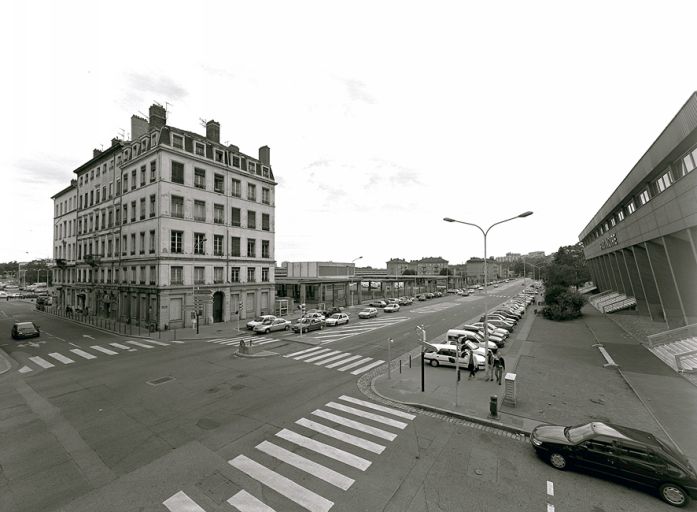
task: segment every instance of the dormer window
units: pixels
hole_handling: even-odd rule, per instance
[[[173,134],[172,137],[172,144],[174,148],[183,149],[184,141],[183,137],[181,135]]]
[[[199,142],[195,142],[195,154],[200,156],[204,156],[205,154],[205,148],[204,144]]]

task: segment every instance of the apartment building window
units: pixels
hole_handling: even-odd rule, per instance
[[[253,267],[248,267],[247,270],[247,282],[251,283],[256,282],[255,271],[256,269]]]
[[[172,266],[170,269],[170,280],[171,284],[177,284],[179,285],[183,284],[183,267],[179,266]]]
[[[175,183],[184,184],[184,166],[182,162],[171,161],[171,181]]]
[[[131,255],[135,255],[136,251],[136,236],[134,232],[132,235],[131,233],[131,244],[130,253]]]
[[[91,207],[94,203],[94,190],[91,190],[90,193],[90,205]]]
[[[171,217],[184,218],[184,198],[179,196],[171,196]]]
[[[200,201],[196,200],[194,203],[194,220],[204,222],[206,221],[206,206],[205,201]]]
[[[195,174],[194,175],[194,185],[196,188],[205,189],[206,187],[206,172],[204,169],[196,168],[194,170]]]
[[[107,269],[106,276],[107,276],[106,279],[107,284],[111,284],[112,280],[111,279],[112,272],[111,269]]]
[[[134,168],[131,173],[131,190],[135,190],[136,188],[136,184],[137,172]]]
[[[142,285],[146,284],[146,268],[145,266],[141,266],[140,269],[140,276],[139,283]]]
[[[137,202],[133,201],[131,203],[130,209],[131,207],[131,222],[135,222],[136,218],[136,203]]]
[[[252,229],[256,229],[256,212],[254,211],[248,210],[247,215],[247,228]]]
[[[254,239],[248,239],[247,242],[247,257],[256,257],[256,240]]]
[[[95,200],[98,205],[100,201],[100,191],[98,187],[96,190],[96,200]],[[61,208],[62,210],[62,206],[61,204]]]
[[[241,210],[240,208],[232,207],[231,210],[231,225],[234,226],[241,226]]]
[[[230,281],[235,283],[239,283],[240,281],[240,267],[231,267],[230,271]]]
[[[203,144],[199,142],[195,142],[195,154],[200,156],[204,156],[205,147],[204,144]]]
[[[82,195],[80,195],[79,198],[79,207],[81,210],[83,206],[82,203]]]
[[[630,201],[626,206],[628,214],[630,215],[636,211],[636,207],[633,201]]]
[[[112,239],[109,239],[107,245],[107,255],[108,257],[112,257],[113,253],[113,243]]]
[[[140,220],[142,220],[146,218],[146,205],[145,201],[146,201],[145,197],[144,197],[140,199]]]
[[[610,217],[610,223],[611,227],[614,227],[616,224],[616,220],[613,216],[611,219]]]
[[[205,238],[205,234],[201,233],[194,233],[194,254],[205,254],[205,248],[206,250],[205,244],[206,240]]]
[[[264,258],[269,258],[270,256],[270,242],[267,240],[262,240],[261,244],[261,250],[262,252],[261,257]]]
[[[223,235],[214,235],[214,255],[218,256],[222,256],[223,254]]]
[[[145,254],[145,232],[143,231],[144,232],[140,232],[140,247],[139,254]]]
[[[617,213],[618,221],[620,221],[620,222],[624,220],[625,216],[624,212],[621,210],[620,209]]]
[[[214,283],[217,284],[223,283],[224,280],[223,267],[214,267]]]
[[[121,193],[121,180],[119,179],[117,179],[116,184],[116,194],[118,197]]]
[[[151,217],[155,217],[156,215],[156,195],[150,195],[150,207],[149,216]]]
[[[122,249],[122,254],[123,256],[127,255],[128,247],[128,240],[127,235],[123,235],[122,240],[123,240]]]
[[[117,225],[121,223],[121,210],[117,208],[115,208],[115,221],[116,225]]]
[[[224,193],[224,178],[223,176],[219,174],[215,174],[214,177],[214,191],[218,193]]]
[[[257,163],[249,161],[251,162],[248,162],[248,171],[252,174],[254,174],[256,171],[256,164]]]
[[[136,284],[137,280],[137,268],[136,266],[132,266],[131,269],[131,282],[132,284]]]
[[[106,227],[106,213],[107,212],[103,211],[101,213],[101,228],[103,231]]]
[[[262,230],[266,231],[270,231],[270,215],[266,213],[262,213]]]
[[[262,188],[262,203],[266,204],[270,204],[270,189],[266,188]]]
[[[650,195],[648,189],[645,189],[640,193],[639,198],[640,205],[645,205],[650,199]]]
[[[156,240],[155,235],[156,231],[152,229],[149,233],[149,250],[150,254],[155,253],[155,248]]]
[[[233,166],[237,168],[241,168],[240,163],[240,157],[238,156],[233,156]]]
[[[114,238],[115,244],[115,249],[114,254],[116,257],[119,253],[120,249],[120,241],[118,237],[116,237]]]
[[[154,160],[150,162],[150,182],[155,182],[156,180],[156,171],[157,167],[156,162]]]
[[[183,231],[171,231],[170,250],[171,253],[177,253],[181,254],[183,251]]]
[[[123,175],[123,191],[125,194],[128,190],[128,175],[129,174],[125,173]]]
[[[231,182],[231,195],[235,197],[241,197],[241,181],[236,179],[232,179]]]
[[[218,150],[216,150],[215,153],[215,160],[218,162],[223,162],[224,157],[224,153],[222,151]]]
[[[146,183],[146,166],[144,165],[142,165],[140,169],[140,186],[144,186]]]
[[[101,242],[101,250],[100,254],[101,256],[105,256],[106,255],[105,248],[105,242],[103,239]]]
[[[269,268],[262,268],[262,282],[269,282]]]
[[[224,206],[221,204],[214,204],[214,223],[219,224],[223,224],[225,223],[224,214]]]
[[[150,266],[149,279],[150,286],[151,285],[156,285],[157,283],[157,278],[156,280],[157,275],[156,266]]]
[[[241,241],[240,237],[231,237],[231,241],[230,256],[235,257],[240,257],[241,255]]]
[[[659,193],[662,192],[671,186],[673,182],[672,177],[669,170],[662,176],[658,179],[656,183]]]
[[[252,184],[248,184],[247,197],[248,200],[252,201],[256,201],[256,185]]]
[[[204,272],[205,268],[203,267],[194,267],[194,284],[203,284],[205,283],[204,276]]]
[[[113,227],[113,210],[111,209],[109,209],[108,214],[108,226],[109,228]]]
[[[174,148],[183,149],[184,140],[182,136],[181,135],[173,134],[172,137],[172,144]]]

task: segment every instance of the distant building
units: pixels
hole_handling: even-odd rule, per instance
[[[440,257],[426,257],[419,260],[412,260],[407,263],[405,259],[393,258],[387,262],[387,275],[394,276],[403,274],[405,270],[415,271],[417,275],[438,275],[443,269],[448,268],[448,261]]]
[[[545,256],[545,252],[543,251],[533,251],[524,256],[529,259],[536,258],[544,258]]]
[[[468,283],[483,283],[485,274],[484,267],[484,258],[470,258],[466,263],[466,274]],[[487,258],[486,269],[487,281],[492,281],[505,276],[500,276],[501,270],[500,264],[495,261],[493,257],[488,259]]]

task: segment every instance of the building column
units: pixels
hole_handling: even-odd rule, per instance
[[[693,241],[689,230],[686,229],[663,237],[667,256],[673,275],[679,300],[682,306],[686,325],[697,323],[697,261],[694,250]]]
[[[618,274],[620,278],[621,288],[622,293],[629,297],[634,295],[629,279],[624,261],[621,250],[612,252],[614,258],[615,264],[618,270]]]
[[[651,312],[646,299],[646,294],[636,262],[632,248],[630,247],[621,250],[630,283],[633,291],[633,296],[637,302],[637,310],[642,314],[651,316]]]
[[[684,325],[684,316],[677,293],[664,244],[661,238],[657,238],[644,243],[654,278],[656,287],[661,301],[664,317],[669,329],[673,329]]]

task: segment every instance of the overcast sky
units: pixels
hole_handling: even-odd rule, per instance
[[[68,185],[75,169],[91,158],[93,148],[108,147],[112,138],[129,132],[131,114],[146,114],[153,101],[168,105],[168,125],[205,134],[199,119],[215,119],[221,123],[221,141],[237,145],[246,154],[256,155],[259,147],[268,144],[276,180],[276,261],[328,260],[346,262],[363,255],[360,264],[383,268],[388,259],[441,256],[455,264],[483,254],[483,236],[475,228],[442,222],[446,216],[486,226],[530,209],[532,216],[495,227],[488,237],[488,255],[544,250],[547,254],[577,241],[580,232],[697,87],[694,31],[697,2],[438,2],[374,1],[160,2],[14,1],[0,21],[3,78],[0,82],[0,220],[0,261],[51,257],[53,209],[50,197]]]

